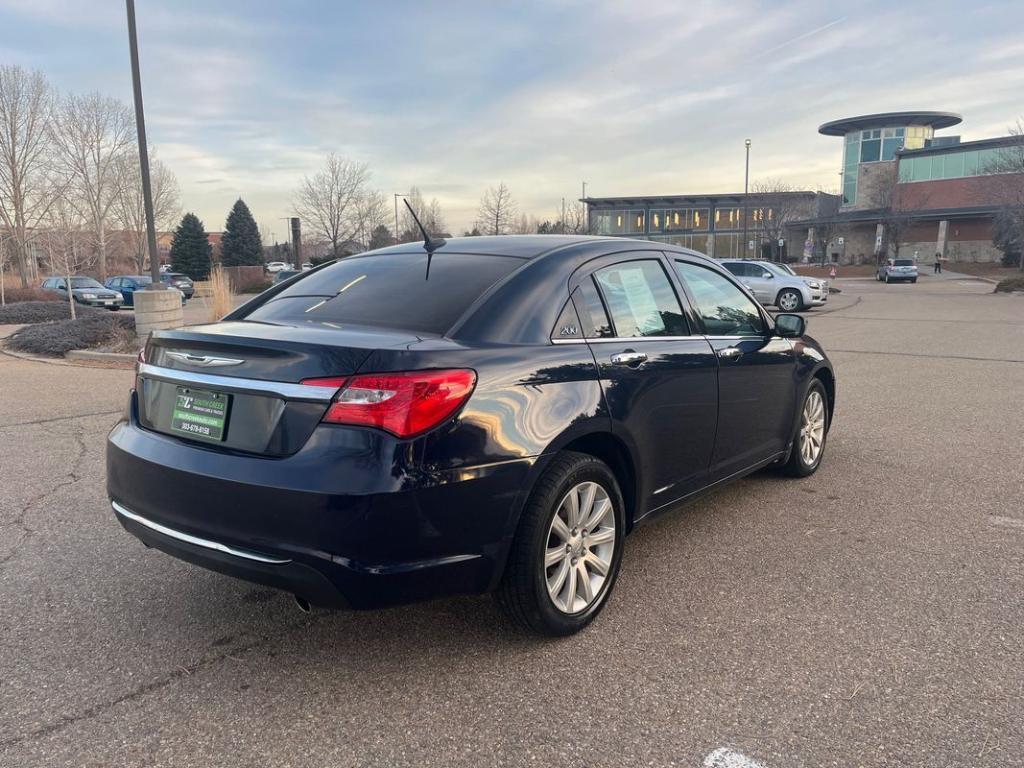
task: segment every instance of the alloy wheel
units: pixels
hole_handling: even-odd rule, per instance
[[[567,614],[577,613],[584,610],[600,597],[608,578],[615,551],[617,535],[614,507],[607,491],[597,483],[588,481],[577,484],[562,499],[552,519],[548,533],[543,567],[549,597],[558,610]]]
[[[825,411],[824,400],[820,392],[812,389],[805,402],[801,418],[801,425],[799,438],[801,459],[807,467],[812,467],[816,463],[820,456],[823,447],[825,428]]]
[[[794,291],[784,291],[779,298],[779,304],[781,309],[788,312],[792,311],[798,308],[800,301],[799,297]]]

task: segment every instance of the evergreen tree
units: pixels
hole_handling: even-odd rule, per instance
[[[192,213],[186,213],[174,233],[170,250],[170,260],[173,271],[184,273],[194,280],[206,280],[210,274],[212,249],[202,222]]]
[[[381,224],[376,227],[372,232],[368,246],[368,250],[373,250],[391,245],[394,241],[393,237],[390,231],[385,225]]]
[[[239,198],[230,211],[221,240],[221,262],[224,267],[258,265],[262,263],[262,243],[257,225],[247,205]]]

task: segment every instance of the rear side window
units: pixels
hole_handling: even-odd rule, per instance
[[[428,278],[426,253],[421,252],[351,257],[299,279],[268,302],[250,312],[244,319],[265,322],[291,324],[306,323],[353,324],[386,327],[440,335],[448,331],[471,304],[489,288],[523,264],[524,260],[515,257],[435,253],[431,260]]]
[[[741,289],[721,274],[705,267],[685,262],[675,261],[675,269],[693,297],[695,306],[703,322],[706,334],[727,336],[742,335],[759,335],[765,332],[765,325],[757,306],[745,295]]]
[[[593,275],[610,313],[617,337],[645,337],[690,335],[677,298],[668,277],[660,263],[655,260],[638,260],[618,264],[598,270]]]

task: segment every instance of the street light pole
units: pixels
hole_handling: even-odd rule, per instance
[[[150,177],[150,171],[145,124],[136,28],[134,0],[126,0],[126,4],[133,89],[133,93],[140,168],[151,272],[151,289],[161,290],[166,287],[160,278]]]
[[[585,209],[584,210],[584,224],[586,233],[589,234],[589,207],[586,202],[584,202]],[[583,180],[582,185],[582,197],[584,201],[586,200],[586,190],[587,182]]]
[[[395,228],[394,235],[395,243],[399,243],[399,213],[398,202],[399,198],[407,198],[409,194],[393,193],[394,201]]]
[[[744,198],[743,219],[743,237],[741,245],[744,259],[748,258],[747,250],[748,246],[747,236],[748,232],[748,197],[749,171],[749,161],[750,155],[751,139],[747,138],[745,142],[746,155],[745,164]]]

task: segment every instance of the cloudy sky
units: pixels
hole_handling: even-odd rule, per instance
[[[751,179],[779,178],[802,187],[836,190],[840,163],[839,140],[818,135],[815,128],[826,120],[869,112],[910,109],[953,110],[965,115],[959,131],[967,140],[1001,134],[1024,113],[1024,2],[889,2],[630,2],[619,0],[528,2],[267,2],[263,0],[136,0],[150,142],[179,178],[185,208],[196,211],[211,230],[221,229],[230,204],[241,194],[267,231],[283,239],[292,188],[331,151],[368,163],[376,186],[387,194],[414,186],[441,201],[452,232],[469,227],[484,188],[504,180],[524,211],[551,218],[563,197],[578,197],[582,180],[594,196],[737,191],[743,184],[743,140],[752,138]],[[124,4],[118,0],[0,0],[0,61],[42,69],[60,90],[98,90],[131,102]]]

